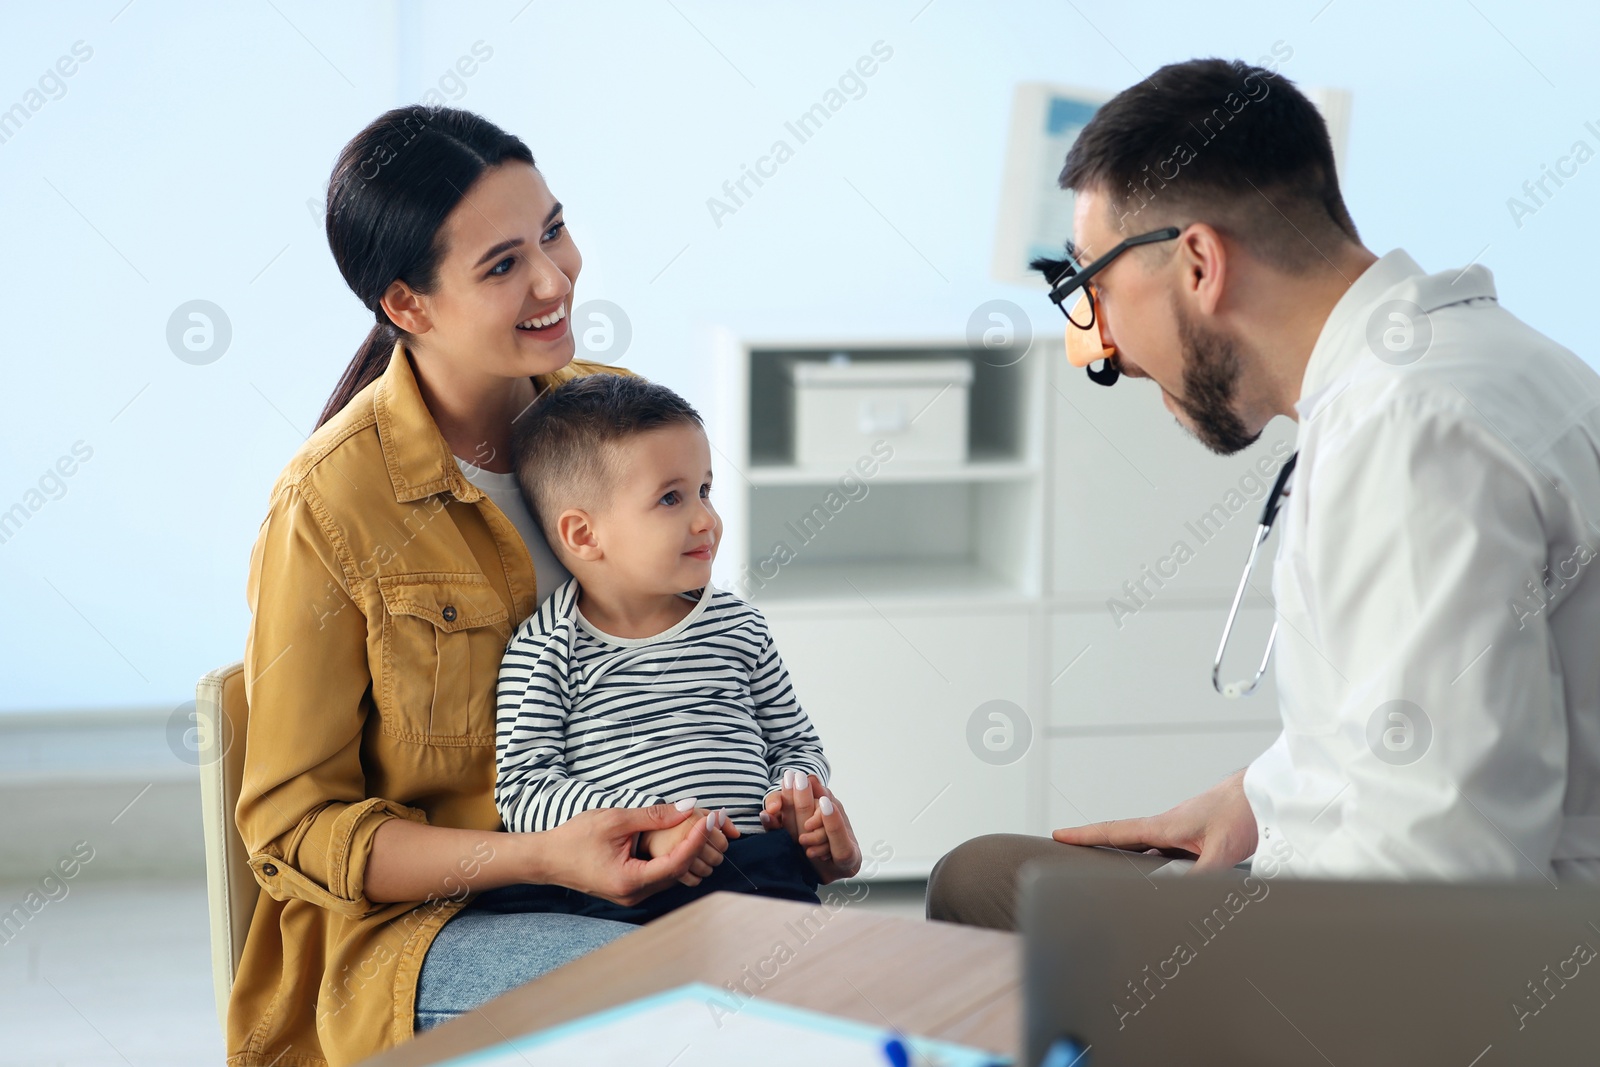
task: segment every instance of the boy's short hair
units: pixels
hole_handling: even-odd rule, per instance
[[[703,429],[702,417],[687,401],[670,389],[640,376],[598,372],[570,380],[544,393],[515,421],[511,455],[522,493],[553,550],[559,541],[553,522],[566,508],[577,507],[592,511],[608,500],[622,471],[617,445],[637,434],[673,425],[692,425]]]

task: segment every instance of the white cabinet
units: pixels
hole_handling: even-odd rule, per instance
[[[1049,721],[1044,804],[1049,828],[1161,812],[1247,764],[1269,746],[1279,731],[1275,688],[1270,671],[1252,696],[1229,700],[1216,693],[1210,683],[1210,669],[1227,604],[1151,606],[1118,627],[1105,609],[1053,610],[1049,618]],[[1230,642],[1225,681],[1249,676],[1258,663],[1273,619],[1270,606],[1243,607]]]
[[[1046,344],[1035,344],[1027,355],[973,353],[962,340],[884,343],[754,343],[719,333],[713,347],[718,406],[711,422],[715,495],[726,526],[713,579],[759,604],[796,600],[851,606],[863,595],[899,600],[956,595],[972,600],[1036,601],[1042,588],[1044,464],[1043,433]],[[897,458],[895,434],[887,431],[868,443],[853,460],[822,467],[795,463],[795,422],[787,382],[795,362],[825,364],[841,353],[855,365],[915,366],[931,360],[967,362],[973,370],[967,388],[940,392],[913,420],[942,405],[965,405],[960,418],[941,419],[940,425],[964,427],[966,461],[938,463],[915,459],[915,448]]]
[[[1253,446],[1228,458],[1214,454],[1180,428],[1163,406],[1159,388],[1149,380],[1124,378],[1110,389],[1091,383],[1083,372],[1062,363],[1050,390],[1050,474],[1052,532],[1048,548],[1055,595],[1099,603],[1115,597],[1132,606],[1193,598],[1231,597],[1267,493],[1281,464],[1293,450],[1295,424],[1276,418]],[[1264,566],[1257,586],[1264,592],[1269,587]]]
[[[1025,709],[1029,701],[1029,612],[1022,608],[921,609],[861,603],[856,610],[819,612],[782,604],[763,608],[803,706],[819,732],[832,767],[832,781],[864,849],[886,844],[893,852],[879,876],[923,876],[942,855],[966,839],[990,832],[1023,832],[1029,827],[1026,764],[1040,743],[1034,714],[1024,723],[1012,723],[1010,762],[981,759],[969,742],[969,723],[979,708],[999,702],[1001,710]]]
[[[1225,775],[1245,766],[1271,744],[1278,734],[1277,727],[1248,726],[1235,730],[1194,733],[1173,730],[1052,738],[1049,745],[1046,821],[1053,828],[1160,812],[1213,785]]]
[[[761,607],[833,765],[833,781],[866,849],[880,842],[893,851],[878,877],[925,876],[941,855],[967,838],[993,832],[1045,833],[1058,825],[1159,812],[1247,763],[1277,736],[1277,710],[1270,676],[1252,697],[1225,701],[1210,686],[1211,659],[1267,491],[1293,444],[1294,424],[1276,420],[1253,447],[1232,457],[1216,457],[1177,427],[1152,382],[1128,379],[1106,390],[1065,364],[1059,338],[1037,338],[1029,350],[971,351],[964,340],[756,342],[719,332],[712,343],[717,401],[710,418],[717,503],[726,524],[713,579]],[[967,462],[900,464],[869,445],[856,461],[824,470],[795,463],[793,416],[785,401],[784,369],[793,359],[825,361],[842,350],[852,362],[969,359],[973,372],[966,398]],[[1270,542],[1235,630],[1224,680],[1250,676],[1270,631]]]
[[[1056,609],[1049,612],[1049,726],[1056,731],[1091,727],[1097,730],[1171,728],[1183,730],[1233,723],[1257,722],[1270,725],[1278,721],[1275,687],[1270,670],[1254,695],[1228,700],[1213,690],[1209,675],[1228,604],[1220,602],[1207,604],[1153,605],[1133,616],[1115,616],[1104,608]],[[1243,606],[1232,633],[1222,681],[1251,677],[1258,664],[1272,625],[1272,608],[1262,605]]]

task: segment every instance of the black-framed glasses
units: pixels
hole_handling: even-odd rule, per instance
[[[1047,279],[1051,287],[1049,296],[1070,323],[1081,330],[1087,331],[1095,328],[1097,299],[1090,283],[1094,276],[1110,265],[1117,257],[1130,248],[1177,238],[1182,230],[1177,227],[1167,227],[1129,237],[1086,266],[1078,265],[1075,249],[1069,243],[1066,257],[1061,263],[1062,269],[1053,277]],[[1109,386],[1121,375],[1112,357],[1103,361],[1103,367],[1097,371],[1092,365],[1087,368],[1089,377],[1098,384]],[[1080,322],[1069,309],[1067,299],[1081,289],[1085,294],[1087,322]]]

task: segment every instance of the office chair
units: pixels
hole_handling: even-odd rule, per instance
[[[234,821],[242,776],[248,710],[242,660],[205,674],[198,683],[196,694],[196,718],[214,986],[219,1018],[225,1032],[231,989],[260,890],[248,863],[248,853]]]

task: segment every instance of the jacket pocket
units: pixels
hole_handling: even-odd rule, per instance
[[[509,635],[505,625],[510,614],[485,577],[478,574],[430,572],[382,576],[377,581],[385,607],[381,638],[381,680],[376,698],[384,732],[399,739],[436,744],[493,744],[495,718],[493,705],[500,661]]]

